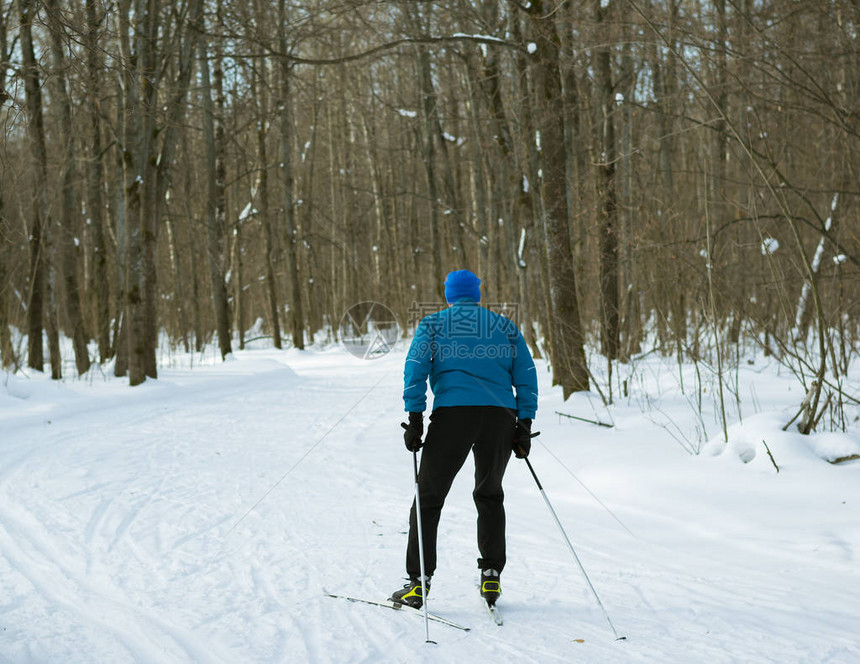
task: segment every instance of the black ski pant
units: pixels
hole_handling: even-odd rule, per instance
[[[472,449],[475,463],[475,485],[473,496],[477,511],[477,541],[481,557],[477,562],[482,569],[494,569],[501,572],[506,562],[504,495],[502,487],[502,480],[511,455],[516,417],[514,410],[493,406],[456,406],[436,408],[432,413],[421,457],[418,479],[425,561],[425,573],[429,576],[435,572],[437,561],[437,531],[442,507],[456,475]],[[407,574],[412,578],[420,577],[420,565],[415,502],[412,503],[406,562]]]

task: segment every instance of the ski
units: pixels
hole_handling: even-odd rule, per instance
[[[421,618],[425,617],[423,609],[417,609],[388,600],[384,601],[380,601],[335,594],[324,591],[328,597],[343,599],[352,602],[358,602],[413,614]],[[436,614],[428,612],[427,619],[464,631],[470,631],[470,628],[454,622]]]
[[[497,626],[503,626],[503,620],[502,615],[498,607],[494,604],[482,600],[491,618]]]

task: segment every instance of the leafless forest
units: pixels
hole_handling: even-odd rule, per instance
[[[407,324],[414,302],[443,302],[442,282],[448,270],[468,267],[482,277],[485,302],[516,304],[518,320],[534,352],[546,355],[566,395],[594,384],[584,348],[597,349],[610,365],[649,351],[705,364],[720,375],[749,348],[781,358],[797,372],[807,394],[801,428],[811,429],[827,404],[846,399],[840,383],[857,351],[860,181],[860,2],[856,0],[437,0],[306,0],[4,0],[0,28],[3,141],[0,162],[0,354],[4,366],[63,374],[60,334],[72,339],[77,373],[107,362],[134,385],[156,375],[159,338],[193,351],[215,339],[226,356],[259,318],[278,347],[334,336],[346,308],[365,299],[383,302]]]

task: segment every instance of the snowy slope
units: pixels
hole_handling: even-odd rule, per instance
[[[0,375],[0,663],[78,663],[465,662],[860,663],[860,511],[860,461],[831,466],[820,457],[828,451],[860,452],[857,434],[821,434],[808,438],[780,431],[799,401],[796,385],[763,363],[742,374],[742,395],[757,395],[741,423],[735,412],[727,446],[714,419],[698,420],[670,370],[654,364],[631,381],[631,395],[605,410],[596,395],[575,395],[565,404],[540,362],[542,397],[536,427],[542,431],[530,458],[623,642],[613,642],[612,632],[582,579],[523,462],[512,459],[506,479],[509,563],[503,576],[505,627],[492,625],[478,600],[470,461],[455,482],[440,524],[439,564],[430,598],[431,610],[473,628],[468,634],[431,623],[435,646],[424,644],[424,623],[415,617],[326,597],[324,591],[382,599],[402,583],[407,512],[413,489],[411,458],[401,443],[403,348],[375,361],[360,361],[338,348],[308,351],[248,350],[227,363],[163,369],[159,380],[136,388],[100,375],[56,384],[44,378]],[[554,415],[556,410],[616,424],[608,429]],[[780,469],[778,474],[760,441],[765,441]]]

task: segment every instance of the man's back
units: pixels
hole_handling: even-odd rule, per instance
[[[480,405],[500,406],[517,410],[520,417],[534,417],[537,403],[537,389],[534,363],[520,332],[512,321],[469,300],[462,300],[441,311],[423,318],[419,325],[406,360],[404,400],[408,411],[423,411],[426,403],[425,396],[427,377],[434,395],[434,408],[447,406]]]

